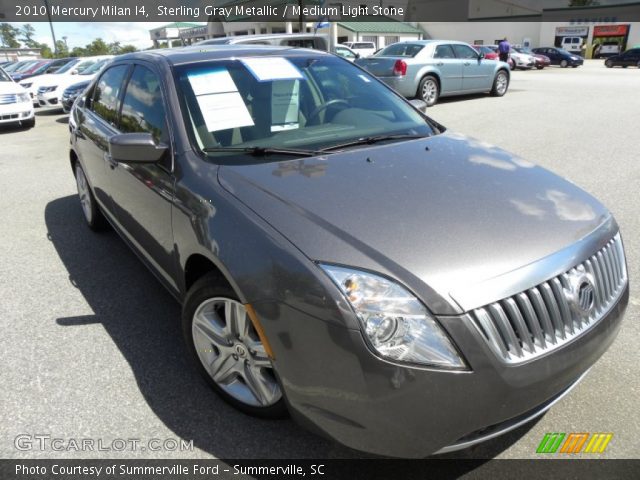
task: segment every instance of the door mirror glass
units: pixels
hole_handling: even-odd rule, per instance
[[[122,162],[139,163],[153,163],[159,161],[168,150],[167,146],[163,144],[157,144],[154,139],[152,134],[148,133],[127,133],[112,136],[109,140],[109,152],[113,160]]]

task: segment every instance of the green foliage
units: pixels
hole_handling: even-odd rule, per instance
[[[17,38],[18,34],[21,33],[19,29],[7,23],[0,23],[0,41],[3,47],[8,48],[19,48],[21,45]]]
[[[34,27],[29,24],[25,24],[19,31],[20,35],[19,39],[26,47],[31,48],[40,48],[38,42],[34,40],[35,31]]]

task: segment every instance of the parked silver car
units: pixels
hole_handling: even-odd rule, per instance
[[[487,60],[467,43],[451,41],[424,40],[401,42],[388,46],[373,57],[357,60],[356,63],[375,75],[407,98],[420,98],[430,106],[434,105],[440,97],[474,93],[488,92],[496,96],[503,96],[507,91],[510,79],[510,69],[507,63]]]

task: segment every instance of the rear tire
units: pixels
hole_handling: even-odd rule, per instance
[[[211,273],[205,275],[195,282],[187,294],[183,308],[182,323],[183,334],[189,355],[196,368],[211,387],[223,400],[244,413],[261,418],[285,418],[288,412],[279,382],[263,346],[244,307],[231,287],[220,281],[219,277]]]
[[[75,173],[77,188],[81,206],[86,223],[92,231],[97,231],[104,230],[108,224],[98,206],[84,172],[79,162],[76,162],[75,167]]]
[[[563,68],[567,68],[568,64],[568,61],[563,59],[560,63],[560,67]]]
[[[505,95],[507,91],[509,83],[509,78],[507,74],[504,70],[499,70],[494,79],[493,85],[490,94],[493,96],[500,97]]]
[[[428,107],[435,105],[439,99],[440,87],[438,80],[432,75],[426,75],[421,81],[419,86],[418,93],[418,97],[424,101]]]
[[[613,62],[610,60],[606,60],[605,62],[605,66],[608,68],[612,68],[613,66]],[[640,62],[639,63],[640,65]]]

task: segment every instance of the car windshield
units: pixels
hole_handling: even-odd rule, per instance
[[[238,150],[258,147],[262,149],[291,149],[314,151],[368,138],[390,135],[429,136],[435,132],[426,119],[402,99],[374,78],[351,64],[333,56],[304,56],[295,57],[251,57],[184,65],[176,68],[175,75],[184,104],[185,120],[201,150],[220,149],[210,155],[231,156],[230,148]]]
[[[523,54],[534,55],[534,53],[528,48],[518,47],[514,47],[514,49],[518,52]]]
[[[100,71],[105,64],[111,60],[109,59],[105,59],[97,62],[91,65],[80,73],[80,75],[92,75]]]
[[[572,54],[566,50],[561,48],[556,48],[557,52],[563,54],[570,55],[570,56],[574,54]]]
[[[411,58],[415,57],[418,53],[424,49],[424,45],[414,44],[400,43],[396,43],[385,48],[376,55],[381,56],[406,57]]]
[[[12,80],[9,75],[5,73],[5,72],[1,67],[0,70],[0,81],[3,82],[11,82]]]
[[[73,60],[63,66],[53,73],[56,74],[60,74],[65,73],[70,70],[80,62],[80,60]]]

